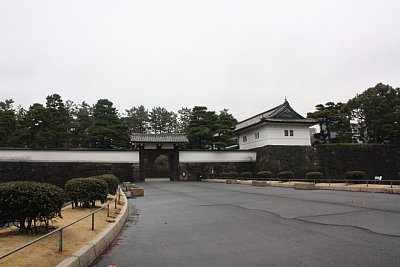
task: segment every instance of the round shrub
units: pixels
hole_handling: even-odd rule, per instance
[[[118,188],[119,182],[120,184],[119,178],[112,174],[103,174],[98,176],[96,176],[92,178],[97,178],[106,182],[108,187],[108,193],[113,195],[117,193],[116,192]]]
[[[319,180],[323,178],[323,174],[320,172],[309,172],[305,174],[305,178],[308,180]]]
[[[252,178],[253,178],[253,176],[252,172],[244,172],[240,173],[240,175],[241,178],[247,178],[245,179]]]
[[[226,172],[221,172],[218,176],[218,177],[223,178],[227,178],[228,177],[228,173]]]
[[[96,184],[96,193],[94,196],[94,198],[96,198],[96,200],[100,200],[102,204],[103,203],[107,200],[107,196],[109,191],[108,187],[107,182],[104,181],[96,178],[93,179]],[[91,179],[93,178],[89,178],[87,179]]]
[[[355,180],[360,181],[364,179],[365,179],[365,172],[361,171],[350,171],[345,173],[345,176],[347,180]]]
[[[0,183],[0,227],[7,223],[19,222],[20,233],[26,230],[30,231],[33,225],[35,232],[37,231],[37,225],[44,224],[47,231],[49,223],[53,218],[61,217],[61,209],[65,200],[65,195],[63,190],[57,186],[45,183],[41,183],[25,181],[20,181],[16,182]]]
[[[239,177],[239,173],[237,172],[228,172],[227,175],[228,175],[227,178],[238,178]]]
[[[257,173],[257,177],[260,178],[272,178],[272,172],[268,171],[261,171]]]
[[[94,208],[95,204],[95,200],[100,200],[103,204],[107,198],[108,191],[108,187],[106,182],[96,178],[90,177],[88,178],[77,178],[69,180],[65,185],[65,191],[69,196],[74,206],[78,206],[79,202],[83,207],[89,207],[90,202]]]
[[[283,172],[279,172],[277,175],[278,178],[285,179],[293,179],[294,177],[294,172],[290,171],[281,171]]]

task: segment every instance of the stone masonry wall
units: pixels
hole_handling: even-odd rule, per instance
[[[382,176],[384,180],[399,179],[400,167],[400,146],[376,145],[348,145],[295,146],[268,146],[256,149],[257,155],[256,162],[196,163],[179,163],[180,175],[185,171],[187,180],[196,180],[198,175],[207,178],[212,177],[212,169],[216,178],[218,173],[235,171],[239,173],[250,171],[255,172],[265,170],[272,171],[274,175],[281,171],[294,171],[296,178],[303,178],[306,172],[315,171],[321,171],[325,178],[339,179],[344,178],[344,173],[353,170],[360,170],[366,172],[367,178],[372,179],[377,175]],[[63,187],[66,181],[72,178],[85,177],[106,173],[114,173],[123,181],[137,182],[139,178],[139,163],[81,163],[67,162],[63,163],[51,162],[32,162],[0,161],[0,182],[19,180],[27,180],[51,183]]]
[[[237,172],[239,173],[249,171],[254,171],[255,167],[255,162],[237,162],[223,163],[220,162],[216,163],[180,163],[179,167],[180,169],[180,174],[185,173],[188,180],[191,181],[196,181],[198,175],[201,175],[205,179],[215,177],[217,177],[219,173],[226,172]]]
[[[374,145],[345,144],[343,145],[324,145],[312,147],[313,146],[267,146],[257,149],[257,154],[256,171],[266,170],[271,171],[276,175],[277,172],[290,170],[295,172],[295,176],[299,178],[303,178],[306,172],[319,171],[323,173],[325,178],[340,179],[345,178],[344,174],[348,171],[358,170],[366,172],[367,178],[372,179],[378,175],[387,180],[396,179],[400,179],[399,175],[400,169],[400,146]]]
[[[23,180],[51,183],[61,187],[63,187],[66,181],[73,178],[82,177],[87,177],[107,173],[112,173],[119,177],[121,181],[134,181],[134,177],[138,177],[139,168],[138,164],[118,163],[74,163],[70,162],[66,163],[44,162],[0,162],[0,182]]]
[[[320,167],[319,154],[317,149],[311,146],[267,146],[260,148],[256,149],[257,153],[256,166],[256,171],[271,171],[275,176],[278,172],[285,171],[292,171],[295,173],[295,177],[304,177],[305,172],[315,171],[319,171]]]
[[[321,170],[326,176],[334,178],[344,178],[344,174],[346,171],[359,170],[366,172],[367,178],[372,179],[376,176],[383,176],[383,179],[390,180],[400,179],[399,175],[400,169],[400,146],[378,145],[324,145],[318,147],[318,151],[320,160],[320,164]]]

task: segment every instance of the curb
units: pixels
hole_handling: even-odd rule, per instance
[[[400,189],[398,188],[375,188],[367,187],[345,186],[339,186],[317,185],[312,189],[323,190],[343,191],[362,192],[377,193],[396,194],[400,194]],[[294,188],[294,184],[272,183],[267,183],[266,185],[268,186],[275,187]],[[250,180],[242,181],[244,180],[237,180],[237,183],[240,184],[252,185],[252,181]],[[204,181],[211,182],[216,182],[221,183],[221,180],[217,181],[213,181],[213,179],[207,179]]]
[[[114,223],[113,223],[108,226],[100,233],[93,239],[87,243],[77,251],[57,265],[55,267],[85,267],[89,265],[95,261],[107,248],[114,240],[119,234],[128,218],[128,201],[123,191],[121,190],[122,194],[125,204],[116,218]]]
[[[299,190],[313,190],[317,189],[316,185],[313,183],[295,183],[293,187],[294,189]]]

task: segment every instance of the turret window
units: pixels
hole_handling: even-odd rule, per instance
[[[284,130],[284,136],[294,136],[294,130]]]

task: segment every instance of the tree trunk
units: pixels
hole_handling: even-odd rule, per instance
[[[20,225],[19,232],[23,233],[21,232],[25,232],[25,220],[27,219],[22,219],[20,220],[19,221],[19,227]]]

